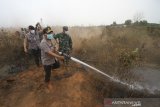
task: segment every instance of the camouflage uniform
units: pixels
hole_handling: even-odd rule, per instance
[[[68,34],[64,33],[60,33],[56,35],[55,36],[54,38],[59,40],[59,51],[63,53],[70,54],[70,53],[72,49],[72,39],[71,38]]]

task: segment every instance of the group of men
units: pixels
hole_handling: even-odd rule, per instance
[[[42,64],[44,68],[45,74],[45,81],[48,85],[50,82],[51,70],[54,69],[58,68],[60,67],[60,63],[59,60],[65,60],[64,56],[60,55],[59,52],[67,54],[70,54],[72,50],[72,40],[68,33],[65,32],[68,32],[68,27],[66,26],[63,27],[63,32],[61,33],[55,34],[51,28],[52,27],[47,27],[43,29],[42,28],[38,22],[35,27],[31,25],[28,28],[28,33],[25,35],[24,40],[24,52],[26,53],[30,53],[34,56],[35,62],[38,67],[40,66],[40,61],[42,61]]]

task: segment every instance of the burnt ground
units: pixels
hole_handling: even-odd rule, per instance
[[[74,64],[74,65],[67,67],[62,66],[61,68],[54,71],[52,71],[51,82],[52,86],[51,90],[47,88],[43,81],[44,77],[44,72],[42,67],[38,68],[34,67],[29,68],[27,71],[21,72],[15,75],[12,75],[4,79],[0,79],[0,103],[1,107],[103,107],[103,104],[104,98],[123,98],[127,97],[138,98],[142,97],[146,98],[151,97],[159,97],[160,95],[156,95],[148,94],[146,90],[140,92],[138,91],[132,90],[128,90],[127,87],[117,84],[110,82],[103,77],[97,74],[90,71],[87,71],[79,65]]]

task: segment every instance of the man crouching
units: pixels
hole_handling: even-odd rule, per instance
[[[55,50],[55,46],[52,44],[51,40],[54,39],[53,36],[53,32],[50,27],[48,27],[43,30],[43,35],[44,33],[43,39],[40,44],[41,52],[41,57],[42,63],[44,67],[45,75],[45,81],[47,84],[47,85],[49,89],[51,85],[50,84],[51,70],[54,69],[59,68],[60,66],[59,60],[58,62],[57,59],[62,60],[64,60],[64,57],[57,54],[56,54]]]

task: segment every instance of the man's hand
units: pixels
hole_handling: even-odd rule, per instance
[[[65,59],[64,56],[59,56],[59,58],[58,59],[63,61]]]

